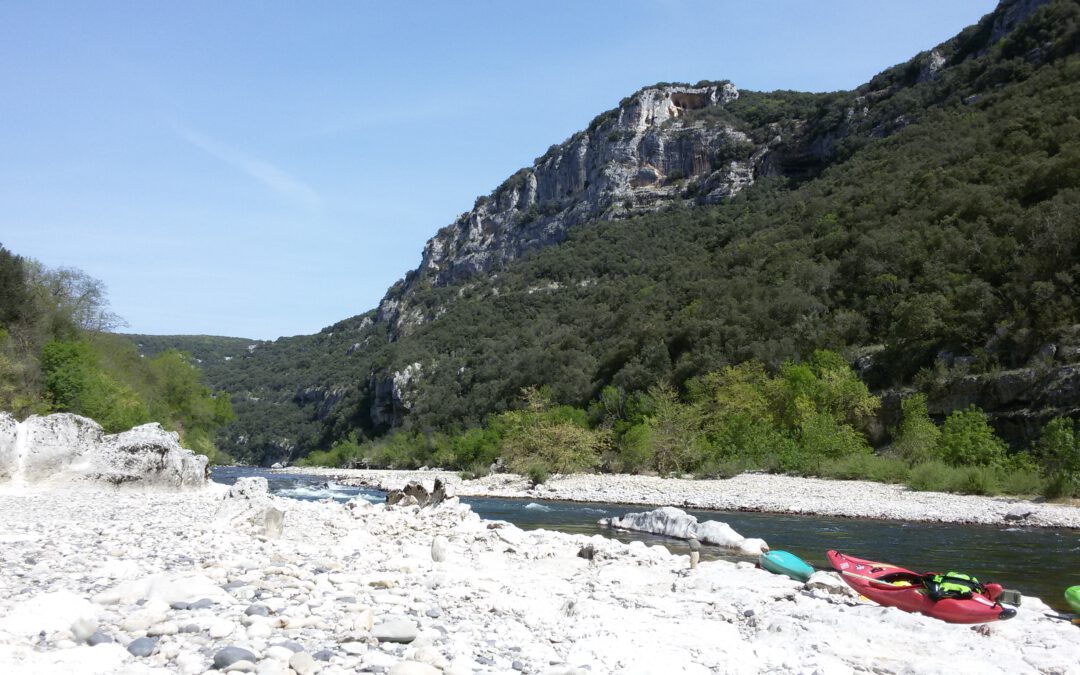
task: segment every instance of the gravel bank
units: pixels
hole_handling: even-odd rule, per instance
[[[400,488],[412,480],[429,481],[440,478],[461,495],[616,503],[703,509],[822,515],[860,518],[982,524],[1017,524],[1036,527],[1080,528],[1080,507],[1043,503],[1013,498],[976,496],[913,491],[903,486],[863,481],[838,481],[767,474],[749,473],[723,480],[692,480],[629,475],[587,474],[556,476],[537,488],[531,488],[523,477],[510,474],[495,474],[476,480],[462,480],[456,473],[445,471],[411,471],[290,468],[283,471],[332,477],[346,484],[365,485],[382,489]]]
[[[688,557],[640,543],[492,525],[452,499],[432,509],[386,507],[356,500],[347,506],[262,497],[246,520],[219,489],[169,495],[107,491],[0,493],[0,673],[164,673],[255,672],[263,675],[366,672],[411,675],[486,673],[561,675],[755,673],[1080,673],[1080,651],[1074,625],[1047,617],[1047,606],[1028,597],[1016,619],[977,627],[953,625],[860,601],[832,573],[818,573],[807,585],[739,563],[708,561],[690,571]],[[268,505],[285,511],[280,535],[258,524]],[[577,555],[586,543],[595,547],[591,561]]]

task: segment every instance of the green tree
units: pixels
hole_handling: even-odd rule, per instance
[[[901,405],[902,417],[894,443],[895,450],[910,464],[917,464],[937,459],[936,453],[941,435],[941,431],[928,416],[926,394],[918,393],[902,400]]]
[[[1070,418],[1057,417],[1050,421],[1043,429],[1034,451],[1041,461],[1043,474],[1047,481],[1046,494],[1051,497],[1074,496],[1080,494],[1080,435],[1077,431],[1077,423]]]
[[[1006,447],[1003,441],[997,437],[988,422],[985,413],[973,405],[969,405],[966,409],[953,411],[945,420],[938,445],[938,452],[945,463],[958,467],[973,466],[995,467],[1003,465],[1006,458]]]
[[[540,479],[551,473],[572,473],[591,470],[597,466],[610,441],[607,431],[587,429],[584,418],[584,411],[553,406],[541,390],[527,387],[522,393],[525,404],[524,409],[505,412],[500,417],[500,425],[503,430],[502,443],[502,454],[511,470]]]
[[[648,394],[651,401],[652,413],[645,418],[645,426],[648,431],[648,440],[652,447],[656,471],[663,475],[670,473],[680,473],[692,470],[701,463],[707,447],[705,435],[702,430],[702,418],[696,407],[681,403],[675,391],[669,385],[661,384],[650,389]]]
[[[42,351],[42,364],[47,392],[57,410],[78,414],[94,419],[108,432],[122,431],[150,420],[146,407],[135,391],[119,382],[98,367],[97,359],[91,345],[85,341],[71,342],[53,341],[45,345]]]

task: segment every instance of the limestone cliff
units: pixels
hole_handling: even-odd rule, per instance
[[[696,85],[662,85],[643,89],[593,120],[588,129],[553,147],[530,167],[520,170],[426,243],[420,267],[409,275],[403,285],[391,290],[380,305],[378,320],[390,322],[393,339],[402,336],[426,317],[409,306],[409,293],[421,283],[445,286],[514,260],[530,250],[560,242],[572,227],[597,219],[611,219],[656,209],[680,200],[703,204],[720,203],[754,182],[761,169],[772,170],[774,165],[763,160],[780,137],[758,144],[721,114],[709,116],[689,114],[710,109],[722,113],[724,107],[739,98],[739,90],[729,82]]]

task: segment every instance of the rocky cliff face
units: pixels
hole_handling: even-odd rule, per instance
[[[389,292],[379,307],[378,320],[391,323],[393,337],[399,337],[426,319],[422,313],[409,307],[409,292],[420,284],[448,285],[515,259],[530,250],[557,243],[566,237],[569,230],[590,220],[623,217],[683,200],[701,204],[719,203],[752,184],[764,166],[770,170],[776,165],[764,161],[773,142],[755,143],[720,114],[724,107],[739,98],[739,90],[728,82],[698,86],[669,85],[643,89],[593,121],[588,129],[553,147],[531,167],[518,171],[489,195],[478,199],[474,207],[426,243],[420,267],[407,277],[405,284]],[[717,114],[707,117],[688,113],[711,109]]]
[[[230,443],[240,456],[257,456],[273,462],[307,450],[312,438],[333,439],[350,425],[377,436],[423,410],[423,388],[442,371],[437,321],[461,296],[483,302],[501,292],[496,270],[528,253],[563,241],[577,228],[669,207],[721,203],[767,178],[810,179],[882,138],[923,122],[928,110],[973,105],[1001,85],[964,65],[992,53],[991,48],[1052,0],[1006,0],[992,13],[951,40],[887,70],[853,91],[824,94],[740,91],[728,81],[659,85],[643,88],[510,177],[426,242],[420,266],[387,291],[377,310],[340,322],[318,334],[251,347],[223,368],[234,381],[259,382],[253,391],[237,392],[235,398],[259,414],[234,426]],[[1028,49],[1026,39],[1045,40],[1042,29],[1013,44],[1027,65],[1038,65],[1043,48]],[[949,397],[951,401],[974,400],[987,409],[985,394]],[[311,355],[315,360],[309,367],[282,367]],[[885,418],[874,438],[885,439],[889,422]],[[262,370],[274,370],[277,379],[263,384]],[[295,431],[305,424],[307,440]]]

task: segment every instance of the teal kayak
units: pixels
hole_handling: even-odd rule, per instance
[[[1069,587],[1065,592],[1065,599],[1074,612],[1080,614],[1080,585]]]
[[[764,569],[776,574],[785,575],[793,579],[806,582],[815,570],[811,566],[797,556],[787,551],[776,550],[763,553],[759,558],[759,565]]]

